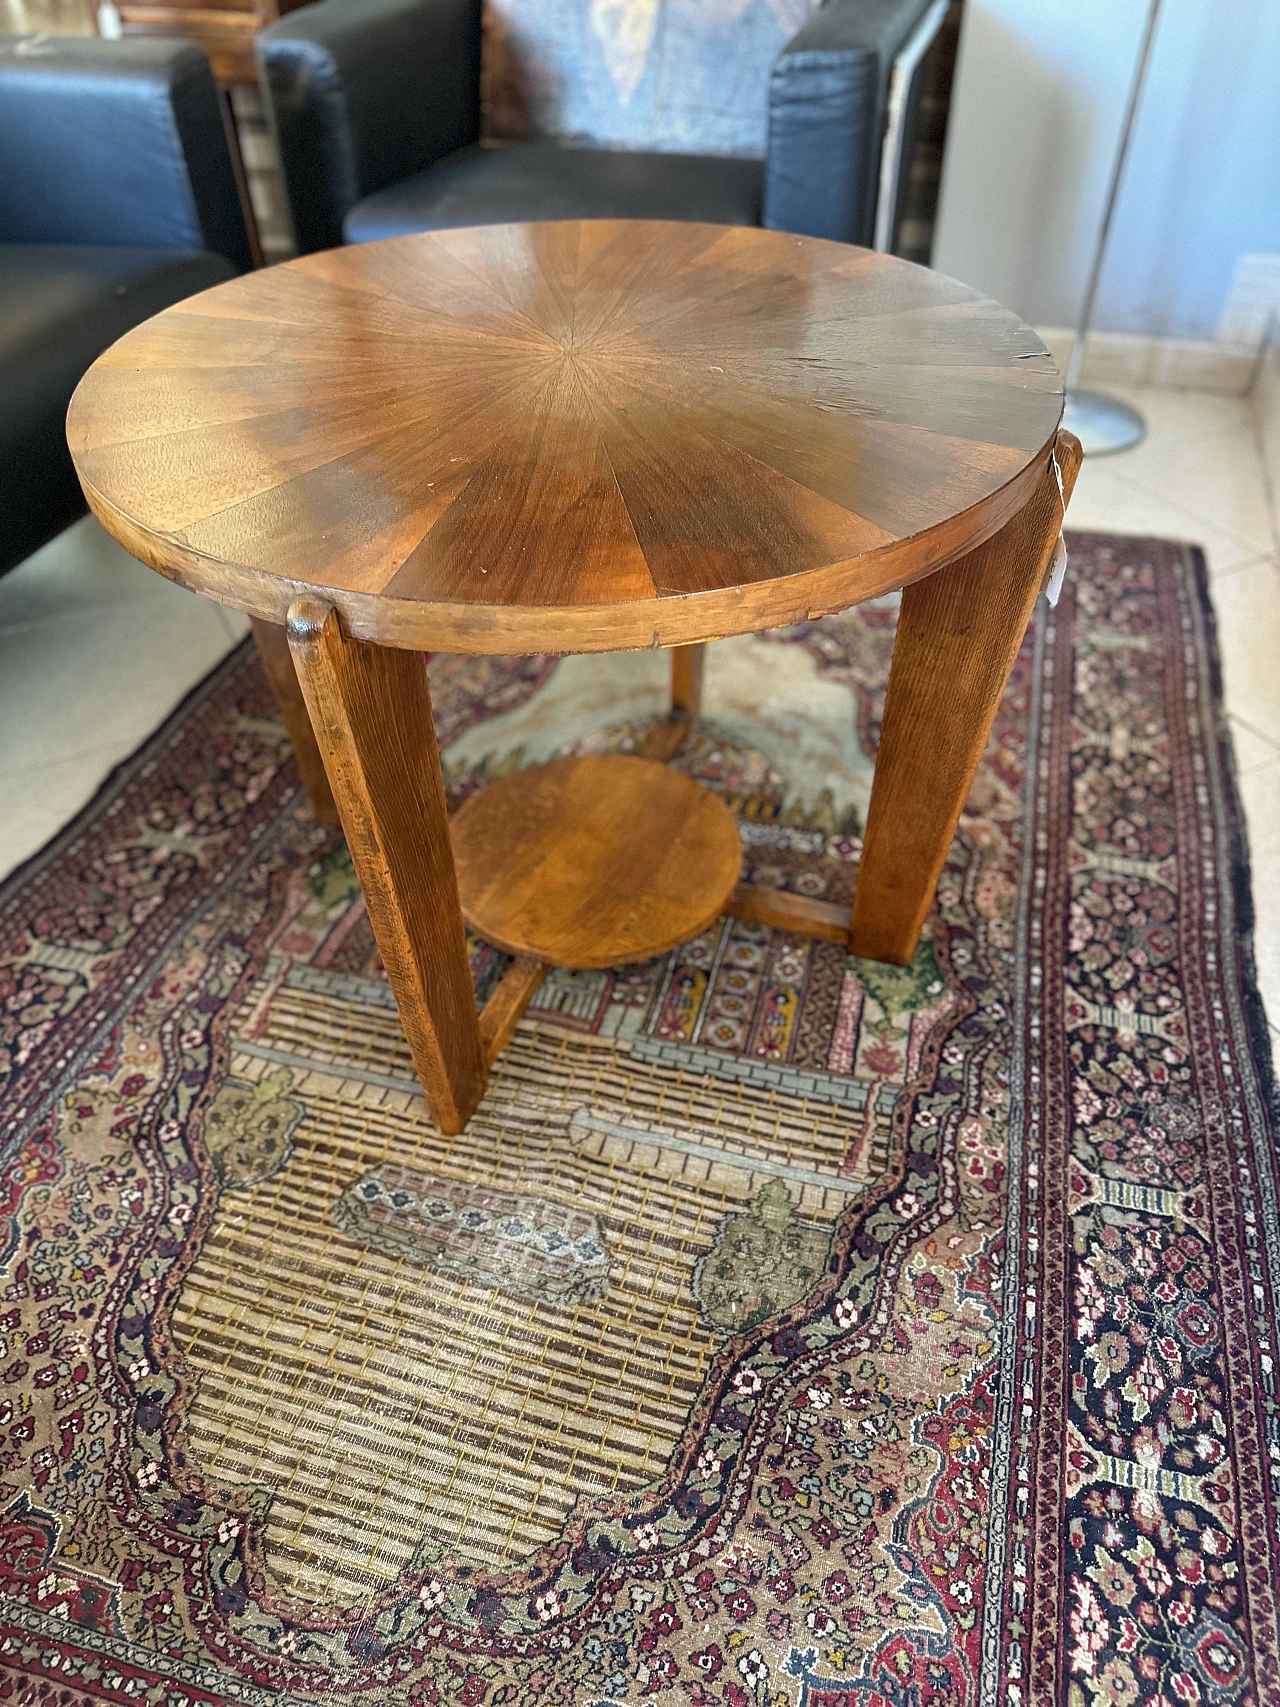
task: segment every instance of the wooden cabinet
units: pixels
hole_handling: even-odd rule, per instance
[[[208,54],[216,80],[224,89],[258,82],[252,41],[258,30],[306,0],[220,0],[215,6],[201,0],[173,0],[161,5],[142,0],[116,0],[124,34],[150,34],[186,36],[198,41]]]

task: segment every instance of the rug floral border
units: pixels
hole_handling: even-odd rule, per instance
[[[113,1586],[86,1577],[75,1587],[73,1619],[33,1605],[29,1589],[57,1551],[57,1525],[25,1500],[9,1508],[0,1549],[0,1663],[65,1684],[71,1648],[90,1700],[137,1701],[141,1687],[177,1702],[282,1700],[281,1690],[314,1691],[317,1666],[341,1660],[344,1692],[355,1696],[413,1675],[429,1652],[449,1651],[454,1682],[466,1697],[469,1656],[551,1660],[606,1619],[629,1583],[671,1581],[720,1556],[784,1412],[838,1386],[837,1364],[884,1329],[884,1307],[909,1237],[925,1236],[955,1205],[935,1148],[913,1142],[910,1097],[899,1106],[887,1179],[841,1222],[820,1291],[719,1358],[665,1480],[639,1498],[578,1510],[558,1542],[516,1572],[456,1571],[466,1582],[466,1620],[447,1616],[447,1588],[428,1565],[357,1618],[307,1616],[272,1592],[260,1550],[257,1496],[210,1490],[185,1461],[180,1420],[191,1382],[163,1325],[217,1202],[217,1179],[199,1141],[200,1117],[226,1064],[228,1019],[262,970],[275,891],[265,852],[298,786],[280,750],[248,787],[234,861],[254,902],[169,1026],[165,1076],[142,1126],[153,1135],[149,1164],[165,1208],[164,1228],[147,1257],[123,1265],[93,1346],[99,1381],[135,1416],[132,1442],[111,1467],[109,1496],[119,1523],[177,1562],[206,1647],[240,1678],[141,1651],[118,1635]],[[1021,1083],[1008,1181],[1024,1212],[1011,1216],[1001,1376],[968,1397],[994,1423],[987,1566],[1005,1569],[1006,1593],[985,1596],[975,1702],[1065,1699],[1073,1646],[1083,1642],[1096,1671],[1155,1647],[1154,1627],[1108,1628],[1111,1645],[1088,1649],[1090,1609],[1068,1567],[1067,1546],[1099,1548],[1118,1524],[1089,1501],[1120,1460],[1081,1438],[1077,1475],[1039,1416],[1070,1415],[1070,1383],[1082,1373],[1071,1331],[1070,1217],[1092,1190],[1072,1152],[1067,1046],[1038,1060],[1032,1042],[1053,1032],[1049,992],[1068,970],[1060,960],[1015,1015]],[[1186,1017],[1201,1062],[1221,1057],[1220,1034],[1235,1052],[1207,1110],[1218,1275],[1242,1321],[1249,1286],[1280,1286],[1280,1220],[1274,1199],[1275,1151],[1249,1153],[1278,1119],[1269,1034],[1254,976],[1248,854],[1225,721],[1207,577],[1202,554],[1162,546],[1174,571],[1153,583],[1184,644],[1160,660],[1171,728],[1204,747],[1187,753],[1174,820],[1179,836],[1208,826],[1228,881],[1187,888],[1180,905],[1222,904],[1210,931],[1198,914],[1181,924],[1221,957],[1190,992]],[[1267,1461],[1256,1394],[1274,1411],[1270,1346],[1231,1335],[1226,1348],[1236,1482],[1201,1480],[1198,1495],[1238,1501],[1253,1686],[1278,1687],[1272,1491],[1246,1479]],[[1027,872],[1034,863],[1037,825],[1069,808],[1072,702],[1062,635],[1072,633],[1077,594],[1070,586],[1058,613],[1038,620],[1034,660],[1023,663],[1036,780],[1025,807]],[[192,710],[246,663],[243,650],[217,667],[62,833],[0,887],[0,912],[48,866],[78,846],[157,755],[176,743]],[[1050,968],[1053,932],[1035,940],[1049,906],[1065,907],[1072,881],[1066,849],[1048,850],[1043,887],[1026,884],[1018,925],[1024,952]],[[1234,1625],[1203,1606],[1195,1629],[1222,1702],[1249,1699],[1230,1672]],[[108,1016],[91,1003],[57,1034],[58,1060],[27,1062],[35,1077],[65,1070],[68,1052],[95,1061]],[[190,920],[194,884],[138,923],[129,948],[143,965]],[[19,1107],[13,1133],[37,1168],[53,1168],[51,1116]],[[818,1676],[814,1653],[795,1650],[791,1668],[806,1698],[850,1686]],[[724,1469],[691,1497],[690,1467],[709,1448]],[[1258,1095],[1252,1119],[1230,1103]],[[5,1178],[9,1211],[23,1182]],[[906,1211],[899,1196],[909,1178],[916,1196]],[[1215,989],[1226,991],[1225,1009],[1211,1013]],[[1196,714],[1179,718],[1190,685]],[[317,851],[336,838],[317,828]],[[1017,1249],[1019,1229],[1040,1237]]]

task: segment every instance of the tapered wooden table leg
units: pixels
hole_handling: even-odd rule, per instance
[[[706,649],[705,644],[674,647],[671,651],[671,709],[666,721],[651,731],[641,752],[641,756],[660,762],[666,762],[682,749],[700,714]]]
[[[322,758],[308,714],[290,651],[286,630],[282,625],[254,618],[251,625],[260,663],[271,687],[290,740],[299,771],[317,819],[324,824],[338,825],[339,819]]]
[[[911,961],[958,820],[1033,608],[1045,579],[1082,454],[1077,440],[1066,432],[1058,434],[1056,455],[1063,488],[1061,496],[1052,462],[1030,501],[999,533],[964,557],[904,589],[852,916],[850,947],[859,956],[904,965]]]
[[[343,637],[336,612],[320,600],[302,599],[289,609],[288,642],[409,1046],[432,1113],[445,1133],[460,1132],[484,1092],[487,1070],[468,963],[425,660],[421,653],[381,647]]]
[[[673,648],[671,653],[672,673],[672,715],[686,720],[690,725],[697,721],[701,710],[706,651],[705,643]]]

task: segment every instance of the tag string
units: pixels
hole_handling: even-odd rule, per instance
[[[1066,518],[1065,493],[1061,469],[1057,458],[1056,443],[1050,455],[1059,495],[1062,518],[1056,543],[1051,561],[1049,576],[1045,589],[1047,601],[1051,608],[1056,608],[1065,576],[1068,558],[1062,531]]]
[[[1056,455],[1056,441],[1051,453],[1051,461],[1059,495],[1062,520],[1060,528],[1065,525],[1066,515],[1066,505],[1062,471]]]

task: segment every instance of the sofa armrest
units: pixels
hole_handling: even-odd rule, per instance
[[[243,270],[252,263],[217,93],[204,51],[188,42],[151,37],[117,41],[47,36],[0,36],[0,241],[118,245],[220,253]]]
[[[279,149],[299,251],[305,253],[342,244],[342,218],[358,200],[478,140],[480,125],[480,0],[321,0],[287,15],[258,34],[256,48],[266,104]]]
[[[882,140],[892,63],[932,0],[827,0],[784,49],[771,73],[763,222],[769,228],[867,245],[872,244]]]

